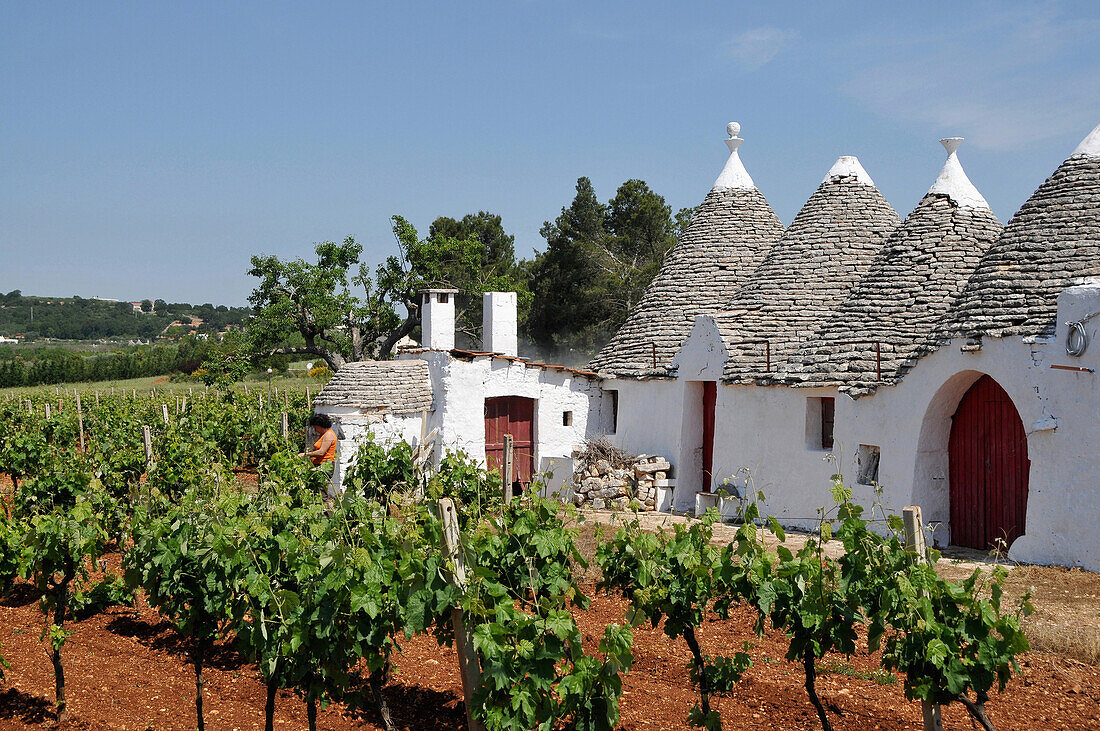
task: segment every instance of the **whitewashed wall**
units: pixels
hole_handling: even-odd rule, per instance
[[[573,450],[582,445],[586,437],[600,435],[606,431],[611,416],[605,409],[600,386],[595,380],[569,372],[529,365],[520,361],[481,355],[470,360],[454,357],[445,352],[426,352],[405,357],[419,357],[428,361],[435,398],[434,410],[430,417],[429,429],[439,429],[439,437],[444,449],[463,452],[483,462],[485,457],[484,424],[484,402],[488,397],[517,396],[535,399],[534,438],[536,442],[535,465],[540,472],[552,471],[555,490],[571,476]],[[564,411],[572,411],[572,426],[563,425]],[[436,450],[435,459],[441,458],[441,450]]]

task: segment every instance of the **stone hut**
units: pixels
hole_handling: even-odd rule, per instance
[[[890,237],[864,277],[837,310],[834,317],[811,335],[801,352],[792,355],[787,364],[791,384],[804,386],[837,385],[853,394],[866,393],[884,383],[896,382],[920,357],[932,351],[932,334],[1002,228],[985,200],[966,175],[955,152],[963,139],[949,138],[941,141],[949,156],[933,186]]]
[[[728,353],[723,380],[732,383],[771,383],[783,379],[786,359],[828,319],[849,294],[900,222],[897,214],[876,187],[856,157],[842,155],[749,280],[741,287],[726,310],[714,318]]]
[[[939,329],[941,336],[1052,336],[1056,331],[1057,298],[1062,291],[1086,278],[1100,276],[1100,128],[1099,124],[1036,191],[1013,217],[996,243],[985,255],[959,298],[951,317]]]
[[[738,149],[743,141],[738,135],[741,125],[732,121],[727,127],[730,154],[724,168],[696,213],[681,240],[672,250],[658,273],[622,327],[589,365],[592,370],[626,378],[668,377],[674,356],[699,315],[716,314],[727,304],[731,293],[745,283],[783,233],[783,226],[765,198],[756,187],[740,159]]]

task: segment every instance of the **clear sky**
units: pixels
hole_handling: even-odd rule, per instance
[[[1100,2],[645,2],[308,2],[47,3],[11,1],[0,4],[0,292],[244,304],[253,284],[245,272],[253,252],[309,257],[312,242],[356,235],[373,263],[395,250],[388,216],[402,213],[423,231],[435,217],[487,210],[500,214],[524,257],[545,245],[537,230],[571,200],[577,176],[589,176],[605,201],[626,178],[643,178],[675,208],[700,203],[725,162],[725,123],[742,122],[742,160],[781,218],[788,224],[839,154],[855,154],[900,214],[909,212],[934,180],[944,157],[938,138],[963,135],[962,165],[1004,222],[1100,120]]]

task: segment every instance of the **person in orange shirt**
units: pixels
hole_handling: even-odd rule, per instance
[[[334,462],[337,439],[336,433],[332,428],[332,420],[325,414],[314,414],[309,419],[308,424],[319,436],[312,451],[303,452],[298,455],[310,458],[314,466],[320,467],[331,473],[334,466]]]

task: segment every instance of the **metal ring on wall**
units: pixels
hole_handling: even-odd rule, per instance
[[[1087,348],[1088,342],[1087,335],[1082,321],[1067,323],[1068,331],[1066,341],[1066,351],[1068,355],[1076,357],[1082,355]]]

